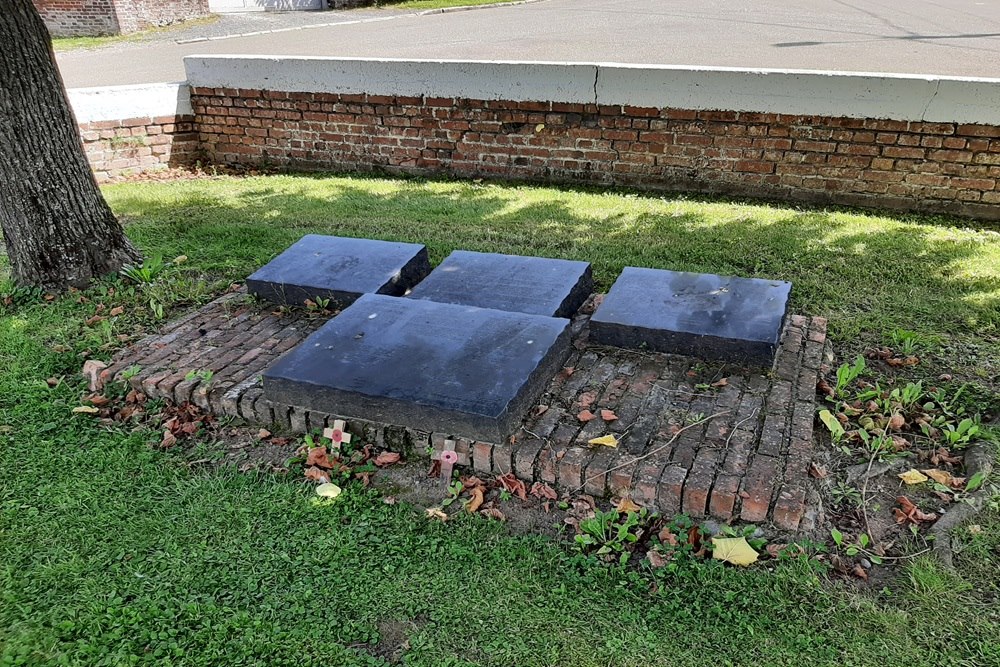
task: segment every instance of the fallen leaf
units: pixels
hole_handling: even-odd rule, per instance
[[[575,371],[575,367],[564,367],[560,372],[560,377],[567,378],[571,376]]]
[[[89,359],[84,362],[81,374],[88,379],[88,390],[91,392],[96,392],[103,389],[104,383],[101,372],[107,368],[107,364],[99,360]]]
[[[72,408],[72,413],[85,414],[95,414],[99,413],[99,409],[93,406],[80,406]]]
[[[401,455],[396,452],[383,451],[377,455],[374,461],[375,465],[379,467],[382,467],[394,464],[400,461]]]
[[[540,404],[535,407],[533,413],[534,417],[539,417],[549,410],[549,405]]]
[[[107,319],[103,316],[95,315],[86,319],[84,322],[85,325],[89,327],[101,322]]]
[[[827,477],[828,473],[825,467],[812,462],[809,469],[809,475],[814,478],[822,479]]]
[[[429,518],[437,519],[442,522],[446,522],[449,516],[440,508],[435,507],[433,508],[427,508],[425,511],[425,515]]]
[[[589,440],[587,444],[594,445],[600,445],[615,448],[618,446],[619,442],[613,434],[609,434],[604,436],[595,438]]]
[[[487,508],[480,509],[480,514],[487,516],[494,519],[502,522],[506,521],[506,517],[500,509],[492,507]]]
[[[817,390],[818,392],[828,396],[834,396],[835,392],[833,388],[826,380],[821,378],[817,383]]]
[[[596,415],[589,410],[585,409],[578,413],[577,418],[580,421],[585,423],[590,421],[596,418]]]
[[[518,479],[510,472],[496,478],[496,482],[505,490],[523,500],[527,500],[527,490],[523,481]]]
[[[865,581],[868,581],[868,575],[866,571],[860,564],[856,564],[852,570],[852,573],[857,577]]]
[[[111,402],[111,399],[103,395],[99,394],[92,394],[85,399],[91,404],[98,407],[106,405]]]
[[[543,499],[558,500],[558,493],[550,486],[542,482],[535,482],[529,491],[530,495]]]
[[[959,465],[963,462],[961,457],[952,455],[947,448],[942,447],[937,449],[935,453],[931,456],[930,460],[933,465],[947,464],[952,465]]]
[[[712,387],[716,388],[720,388],[724,387],[728,385],[728,379],[724,378],[718,381],[711,384]]]
[[[668,527],[665,527],[659,531],[658,538],[661,543],[671,546],[679,546],[679,541],[677,537]]]
[[[330,478],[328,472],[317,467],[309,467],[304,472],[305,478],[311,481],[322,483],[330,483]]]
[[[109,311],[109,316],[121,316],[124,312],[124,306],[116,306]]]
[[[484,501],[484,494],[482,486],[477,486],[471,490],[471,497],[466,506],[466,510],[470,513],[475,513],[482,505]]]
[[[601,418],[606,422],[614,421],[618,419],[617,415],[611,410],[606,409],[602,409],[600,413]]]
[[[174,264],[180,264],[185,262],[189,259],[188,258],[187,256],[182,254],[173,259],[172,262]]]
[[[59,379],[55,377],[49,377],[46,381],[47,385],[52,388],[56,387],[59,383]]]
[[[956,489],[964,489],[966,482],[966,478],[958,478],[945,471],[937,469],[925,469],[922,472],[939,484]]]
[[[728,538],[722,538],[712,537],[713,551],[713,558],[719,560],[741,566],[747,566],[757,561],[759,554],[749,544],[744,537]]]
[[[269,430],[262,428],[258,431],[257,438],[263,440],[268,438],[272,435]]]
[[[653,568],[660,568],[665,566],[667,562],[665,558],[657,551],[652,549],[647,552],[647,559]]]
[[[387,505],[395,505],[397,502],[397,498],[394,496],[387,496],[382,499],[383,503]]]
[[[342,489],[337,485],[327,482],[316,487],[315,491],[318,496],[332,499],[337,497],[342,493]]]
[[[898,431],[902,429],[905,425],[905,419],[902,414],[898,413],[894,413],[889,420],[888,425],[890,429]]]
[[[615,508],[618,513],[625,514],[632,512],[638,512],[643,508],[627,497],[623,497],[617,504]]]
[[[176,445],[177,441],[176,437],[169,430],[165,430],[160,444],[161,448],[167,449]]]
[[[316,466],[324,468],[332,468],[333,465],[329,458],[326,446],[312,447],[308,453],[305,465],[308,466]]]
[[[910,485],[919,484],[928,481],[929,477],[917,470],[911,468],[911,469],[897,475],[905,484]]]
[[[919,509],[911,500],[904,496],[900,496],[896,499],[901,508],[894,508],[894,512],[896,523],[901,524],[911,523],[917,525],[924,522],[930,523],[937,520],[937,514],[931,513],[926,513]]]

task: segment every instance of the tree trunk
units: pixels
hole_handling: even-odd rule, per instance
[[[68,104],[60,74],[57,69],[47,29],[30,0],[5,0],[0,15],[0,192],[0,220],[15,282],[21,285],[34,285],[57,290],[72,286],[83,287],[94,278],[112,272],[140,259],[101,193],[84,154],[79,129]]]

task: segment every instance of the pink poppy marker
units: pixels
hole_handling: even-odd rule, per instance
[[[332,427],[324,429],[323,436],[331,441],[331,448],[339,451],[342,444],[350,443],[352,436],[345,431],[346,426],[344,420],[335,420]]]

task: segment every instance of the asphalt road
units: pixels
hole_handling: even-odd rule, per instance
[[[190,54],[256,54],[371,57],[613,62],[934,74],[1000,78],[1000,0],[697,0],[545,0],[538,3],[423,16],[401,15],[378,20],[187,44],[168,42],[117,45],[103,49],[62,53],[57,57],[67,86],[74,87],[183,80],[182,56]],[[352,19],[350,12],[317,12],[320,21]],[[371,11],[357,18],[371,18]]]

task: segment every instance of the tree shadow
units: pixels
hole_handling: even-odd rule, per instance
[[[308,232],[424,243],[435,265],[454,249],[546,256],[591,261],[598,289],[607,289],[625,265],[791,280],[793,311],[829,317],[834,338],[852,347],[883,341],[892,329],[908,329],[934,337],[962,337],[995,346],[1000,315],[1000,234],[952,227],[945,218],[891,217],[834,210],[809,210],[697,198],[653,196],[525,186],[510,187],[464,182],[341,178],[311,174],[219,181],[210,180],[108,188],[109,199],[128,224],[129,234],[149,252],[187,254],[196,269],[240,280]]]

